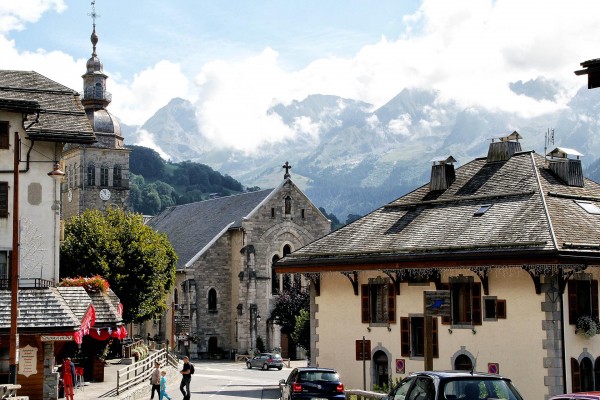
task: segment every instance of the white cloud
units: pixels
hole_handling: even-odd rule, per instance
[[[171,157],[158,146],[155,141],[154,135],[150,132],[144,129],[140,129],[136,132],[137,134],[137,139],[135,144],[141,146],[147,147],[155,150],[164,160],[169,160]]]
[[[406,114],[402,114],[399,118],[395,119],[389,121],[388,126],[390,133],[398,135],[407,136],[411,135],[410,127],[411,129],[412,121],[410,115]]]
[[[20,30],[24,29],[26,23],[32,23],[37,21],[45,11],[52,9],[58,12],[63,12],[66,8],[64,0],[21,0],[15,1],[9,0],[0,1],[0,34],[5,34],[13,30]]]

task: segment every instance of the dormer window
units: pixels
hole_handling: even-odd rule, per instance
[[[582,208],[590,214],[599,215],[600,215],[600,208],[595,204],[589,201],[575,200],[575,204],[576,203]]]
[[[481,205],[478,210],[474,213],[474,216],[479,216],[484,214],[491,208],[492,204],[483,204],[485,205]]]

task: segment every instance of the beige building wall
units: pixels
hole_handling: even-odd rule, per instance
[[[434,370],[453,370],[452,361],[461,353],[477,359],[476,371],[487,372],[488,363],[499,363],[500,373],[512,379],[524,398],[543,398],[547,391],[544,382],[546,371],[543,361],[546,354],[544,347],[545,331],[541,328],[545,315],[540,304],[544,301],[544,295],[536,295],[532,278],[522,269],[513,268],[491,272],[489,278],[489,295],[506,300],[507,318],[494,321],[483,321],[482,325],[474,325],[475,333],[470,329],[452,328],[452,333],[448,330],[452,326],[442,324],[438,317],[439,345],[439,358],[433,359]],[[321,294],[315,298],[316,306],[317,362],[319,366],[336,368],[347,388],[362,389],[363,383],[362,361],[356,361],[356,341],[363,338],[371,341],[371,356],[378,350],[382,350],[388,354],[388,369],[392,380],[401,379],[411,372],[424,370],[424,362],[422,357],[412,359],[401,355],[400,326],[399,317],[423,315],[423,290],[435,290],[435,284],[423,286],[410,286],[406,283],[400,283],[400,295],[396,295],[396,323],[390,325],[390,329],[361,323],[361,309],[360,284],[367,283],[369,278],[388,277],[383,272],[359,272],[359,296],[354,294],[350,281],[340,273],[329,272],[321,274]],[[448,282],[448,277],[460,274],[475,276],[475,281],[480,281],[471,271],[456,269],[442,273],[442,282]],[[373,380],[370,361],[366,361],[366,379],[367,391],[372,388]],[[405,359],[405,374],[396,374],[395,363],[396,359]]]

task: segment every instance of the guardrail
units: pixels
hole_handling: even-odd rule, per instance
[[[178,360],[176,356],[164,349],[151,353],[148,358],[146,358],[117,371],[117,376],[116,393],[117,395],[137,385],[142,382],[149,380],[154,368],[154,362],[158,361],[162,366],[166,365],[170,365],[175,368],[178,368]]]
[[[131,357],[132,355],[132,350],[137,347],[142,345],[145,344],[144,340],[142,339],[138,339],[138,340],[125,345],[122,345],[122,352],[121,356],[125,358]]]
[[[376,400],[383,399],[388,397],[388,395],[384,393],[373,392],[361,390],[356,390],[349,389],[345,390],[345,400],[363,400],[367,399],[372,400]]]

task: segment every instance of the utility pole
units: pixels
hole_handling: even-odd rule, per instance
[[[10,271],[11,298],[11,317],[9,347],[9,383],[16,384],[16,380],[18,367],[18,353],[19,339],[17,326],[18,310],[19,267],[19,165],[20,141],[18,132],[15,132],[14,139],[14,166],[13,193],[12,246]]]

